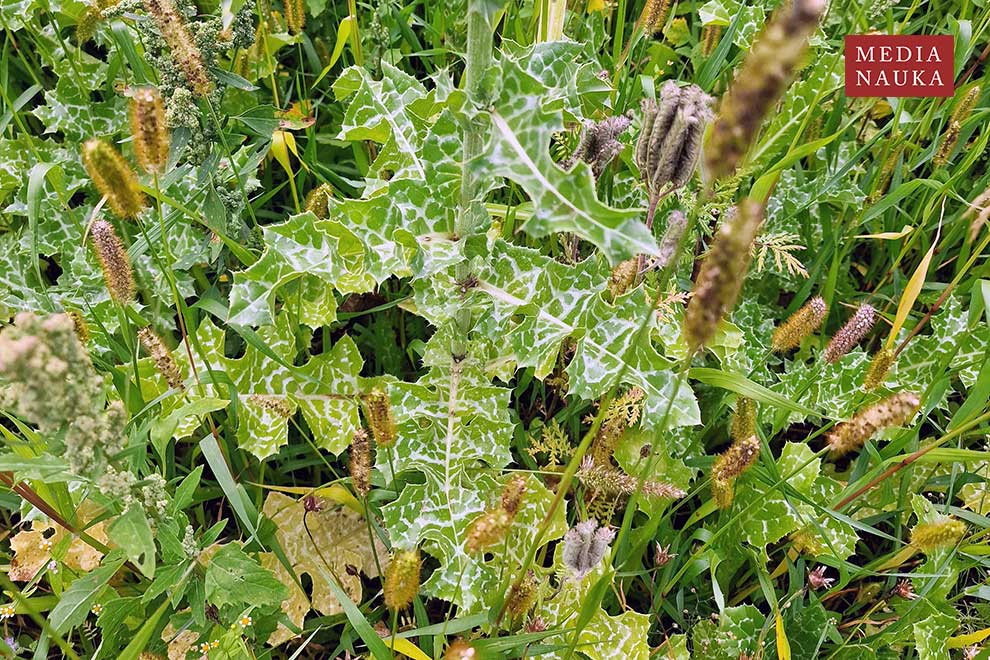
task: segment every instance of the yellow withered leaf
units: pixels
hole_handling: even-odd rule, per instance
[[[343,610],[326,581],[335,575],[345,592],[355,602],[362,601],[361,572],[372,578],[378,575],[374,552],[378,554],[380,561],[387,561],[388,552],[376,537],[373,549],[365,519],[353,510],[322,498],[319,510],[306,511],[305,498],[298,500],[278,492],[269,492],[262,509],[278,528],[276,535],[297,577],[307,573],[312,583],[312,594],[306,594],[293,580],[290,574],[273,553],[265,553],[260,556],[262,565],[271,571],[289,590],[290,596],[282,604],[282,609],[293,623],[301,628],[310,608],[324,615],[340,614]],[[276,646],[296,636],[286,626],[280,626],[268,639],[268,644]]]
[[[103,553],[94,548],[78,537],[73,537],[62,555],[62,546],[69,533],[61,527],[50,522],[34,520],[30,529],[19,532],[11,538],[10,543],[14,556],[10,564],[9,576],[12,581],[30,581],[44,565],[56,557],[68,567],[82,571],[90,571],[99,566]],[[86,529],[87,534],[103,544],[107,544],[106,520]]]

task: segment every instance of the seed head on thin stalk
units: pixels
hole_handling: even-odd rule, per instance
[[[363,397],[365,415],[376,444],[382,447],[392,446],[397,437],[397,428],[388,393],[380,388],[375,388]]]
[[[419,549],[414,548],[409,550],[398,550],[394,552],[385,573],[383,584],[384,599],[387,607],[392,610],[402,610],[410,604],[419,591],[421,561]]]
[[[184,390],[183,379],[178,365],[165,343],[151,327],[143,327],[136,332],[141,344],[152,359],[156,368],[171,388],[178,390]]]
[[[946,130],[941,137],[939,147],[933,160],[933,164],[937,167],[945,166],[958,141],[963,124],[969,117],[978,100],[982,90],[981,86],[977,85],[969,89],[954,109],[949,119]]]
[[[295,35],[301,33],[305,25],[306,18],[304,0],[284,0],[285,15],[286,23],[290,33]]]
[[[90,228],[90,235],[103,275],[106,286],[112,298],[122,305],[134,299],[135,291],[133,273],[128,255],[112,224],[105,220],[100,219],[93,222]]]
[[[864,389],[868,391],[872,391],[882,386],[889,371],[896,361],[896,351],[890,348],[883,348],[875,354],[864,377]]]
[[[363,498],[370,490],[370,482],[371,460],[369,434],[363,429],[358,429],[352,437],[349,466],[352,486]]]
[[[802,60],[810,37],[817,27],[826,5],[825,0],[795,0],[778,8],[761,34],[757,37],[722,101],[710,137],[705,146],[705,174],[713,180],[726,177],[734,172],[752,144],[763,121],[782,95]]]
[[[100,139],[90,139],[84,143],[82,151],[82,162],[87,172],[100,194],[107,198],[107,203],[117,216],[124,218],[135,218],[144,207],[145,201],[137,176],[118,151],[112,146]]]
[[[737,212],[724,220],[717,233],[708,254],[702,264],[696,279],[693,296],[687,307],[684,324],[684,334],[689,347],[693,352],[704,346],[714,336],[718,323],[736,304],[752,255],[752,248],[763,221],[763,206],[755,200],[748,198],[740,203]]]
[[[637,22],[638,25],[646,34],[653,35],[659,32],[665,24],[670,8],[671,0],[647,0]]]
[[[920,407],[921,401],[918,395],[910,392],[902,392],[886,398],[859,411],[849,421],[838,424],[827,436],[827,444],[833,458],[837,458],[859,449],[880,430],[890,427],[902,426],[911,420]]]
[[[752,399],[739,396],[736,401],[736,407],[732,418],[730,434],[734,441],[742,441],[756,435],[756,402]]]
[[[966,526],[964,522],[941,514],[936,520],[916,525],[911,531],[911,543],[927,554],[937,550],[956,545],[966,533]]]
[[[142,87],[134,91],[131,97],[129,111],[135,154],[139,164],[147,173],[164,172],[168,160],[170,141],[169,130],[166,121],[164,103],[157,89],[149,87]]]
[[[759,456],[761,445],[756,435],[734,441],[727,450],[717,457],[713,463],[711,475],[711,482],[713,497],[717,505],[722,509],[729,508],[734,498],[734,485],[737,478],[754,465]]]
[[[771,347],[774,352],[783,353],[799,346],[802,341],[820,327],[827,313],[827,305],[822,297],[816,296],[789,317],[786,321],[776,328],[772,336]]]
[[[723,26],[712,23],[704,26],[701,35],[701,51],[703,56],[708,57],[713,53],[719,42],[723,31]]]
[[[213,85],[208,75],[202,54],[196,45],[187,26],[171,0],[144,0],[145,10],[154,20],[176,63],[181,70],[194,93],[201,98],[208,96],[213,89]]]
[[[824,359],[830,363],[835,363],[852,350],[872,328],[876,321],[876,311],[870,304],[862,304],[841,329],[835,334],[824,352]]]

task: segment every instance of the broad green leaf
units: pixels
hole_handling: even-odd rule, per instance
[[[107,528],[108,534],[113,543],[124,551],[130,561],[136,565],[143,575],[150,579],[154,578],[156,562],[156,549],[151,529],[143,507],[136,505],[132,505],[122,514],[114,520]]]
[[[75,580],[61,596],[58,602],[49,615],[48,622],[56,632],[63,634],[83,622],[91,609],[105,589],[108,582],[125,562],[125,558],[121,552],[106,556],[103,564]]]
[[[286,587],[255,560],[249,556],[235,543],[230,543],[221,547],[208,561],[205,574],[206,597],[209,602],[221,608],[230,605],[241,607],[260,607],[279,604],[287,595]]]

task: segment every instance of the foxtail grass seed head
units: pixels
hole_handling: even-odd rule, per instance
[[[763,206],[755,200],[747,198],[740,203],[737,212],[723,221],[696,278],[693,295],[687,307],[684,324],[685,338],[691,350],[696,351],[708,343],[715,334],[718,323],[736,304],[752,255],[752,248],[763,221]]]
[[[311,190],[306,196],[305,201],[304,210],[313,213],[317,218],[326,219],[329,214],[329,201],[333,195],[333,187],[329,184],[325,183]]]
[[[518,584],[513,584],[510,588],[509,592],[506,597],[506,611],[512,620],[518,619],[528,613],[536,599],[538,586],[534,572],[530,570],[522,581]]]
[[[824,352],[824,359],[830,363],[835,363],[857,346],[862,339],[872,328],[876,320],[876,312],[870,304],[863,304],[837,333],[833,337]]]
[[[919,395],[909,392],[902,392],[886,398],[859,411],[848,421],[838,425],[828,434],[827,443],[833,457],[839,457],[859,449],[880,430],[890,427],[902,426],[911,420],[919,409],[921,404]]]
[[[106,196],[108,204],[115,214],[123,218],[135,218],[144,207],[145,199],[136,175],[120,153],[112,146],[99,139],[90,139],[84,143],[82,151],[82,162],[90,178],[101,195]]]
[[[754,43],[720,104],[717,118],[705,147],[705,161],[706,175],[713,180],[725,178],[734,172],[749,150],[764,120],[782,95],[802,60],[810,37],[817,27],[826,5],[825,0],[793,0],[778,9]]]
[[[369,435],[364,429],[359,429],[353,434],[350,452],[350,461],[349,466],[352,486],[362,497],[367,495],[370,490],[371,457]]]
[[[419,548],[394,551],[385,573],[383,584],[384,599],[387,607],[392,610],[402,610],[410,604],[419,592],[420,580],[421,558]]]
[[[772,337],[771,346],[774,352],[781,353],[789,351],[799,346],[803,340],[817,330],[824,320],[827,313],[827,305],[822,297],[816,296],[809,301],[792,315],[783,323],[775,329]]]
[[[291,34],[297,34],[301,33],[305,25],[306,18],[305,11],[305,5],[303,0],[284,0],[285,17],[287,26]]]
[[[137,330],[139,341],[155,364],[156,368],[171,388],[178,390],[184,390],[183,379],[179,367],[164,341],[149,326]]]
[[[203,56],[184,21],[171,0],[144,0],[145,10],[154,20],[164,40],[170,49],[173,59],[183,74],[195,95],[201,98],[206,97],[213,89],[213,85],[208,75]]]
[[[105,220],[95,220],[90,229],[90,235],[103,275],[106,286],[112,298],[122,305],[134,299],[135,287],[131,265],[128,255],[112,224]]]
[[[253,394],[248,397],[248,401],[253,404],[263,408],[272,413],[280,417],[287,419],[292,416],[292,407],[286,398],[274,396],[258,394]]]
[[[939,147],[933,159],[933,163],[935,167],[941,167],[947,164],[950,157],[958,142],[961,130],[961,124],[957,121],[952,120],[949,124],[945,131],[942,135]]]
[[[131,97],[129,111],[135,154],[139,165],[148,173],[164,171],[168,160],[170,140],[169,130],[166,123],[164,103],[157,89],[149,87],[144,87],[136,89]]]
[[[364,408],[367,421],[375,441],[381,447],[391,446],[397,438],[397,428],[388,392],[380,388],[375,388],[364,396]]]
[[[723,31],[723,26],[712,23],[704,26],[701,35],[701,51],[703,56],[708,57],[713,53],[719,42]]]
[[[600,463],[590,456],[585,456],[580,465],[576,475],[578,479],[592,494],[596,498],[603,496],[608,499],[620,496],[627,497],[639,489],[639,480],[608,463]],[[646,480],[642,486],[642,494],[648,497],[654,497],[670,499],[676,499],[686,496],[685,491],[673,485],[661,482]]]
[[[729,448],[715,459],[712,467],[711,480],[713,496],[718,507],[724,509],[731,505],[734,497],[734,484],[737,478],[754,465],[759,456],[761,446],[758,438],[754,435],[732,443]]]
[[[734,441],[741,442],[751,437],[756,435],[756,402],[752,399],[744,397],[738,397],[736,401],[736,407],[732,418],[730,434]]]
[[[896,361],[896,352],[892,349],[888,348],[884,348],[876,353],[871,362],[864,378],[864,389],[868,391],[874,390],[883,385],[889,371]]]
[[[953,111],[950,118],[950,122],[957,122],[962,125],[969,117],[976,105],[982,92],[981,86],[977,85],[970,88],[956,106]]]
[[[670,10],[671,0],[648,0],[645,4],[638,20],[638,26],[646,33],[650,35],[654,35],[662,29],[666,21]]]
[[[661,87],[659,101],[646,100],[642,101],[642,126],[635,153],[640,175],[652,199],[657,199],[667,193],[684,185],[694,173],[700,153],[704,130],[712,115],[710,107],[712,100],[699,86],[691,85],[681,88],[676,81],[670,80]]]
[[[503,488],[501,495],[501,506],[509,515],[514,517],[517,513],[525,495],[527,490],[527,481],[525,476],[521,474],[517,474],[508,481]]]
[[[467,530],[465,546],[468,553],[472,554],[489,549],[504,540],[512,524],[512,516],[502,506],[486,511],[472,521]]]
[[[897,164],[903,151],[903,148],[897,148],[892,150],[885,160],[874,185],[873,189],[866,202],[871,205],[879,201],[887,191],[889,187]]]
[[[75,334],[81,344],[86,344],[90,337],[90,333],[88,324],[82,313],[76,310],[68,310],[64,313],[72,320]]]
[[[635,279],[637,273],[638,257],[634,257],[618,264],[612,271],[609,283],[609,290],[613,300],[626,292],[632,285]]]
[[[927,554],[937,550],[955,546],[966,533],[966,526],[964,522],[947,516],[940,516],[937,520],[916,525],[911,532],[911,544]]]
[[[564,537],[561,559],[564,566],[574,578],[580,580],[593,570],[602,560],[609,548],[610,544],[615,537],[615,532],[612,528],[603,527],[599,528],[596,519],[589,519],[576,525],[567,532]]]

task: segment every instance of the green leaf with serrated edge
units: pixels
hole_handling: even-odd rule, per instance
[[[482,362],[473,357],[454,363],[450,356],[451,331],[443,327],[431,340],[424,358],[431,371],[415,383],[392,382],[387,385],[397,425],[396,444],[378,450],[376,468],[382,472],[414,470],[423,473],[424,483],[405,486],[398,499],[382,509],[393,547],[406,548],[419,544],[440,561],[440,567],[422,587],[426,594],[456,603],[468,612],[486,609],[498,595],[498,574],[503,561],[508,571],[521,565],[525,553],[537,542],[536,531],[549,510],[552,494],[534,476],[527,479],[527,493],[508,533],[505,547],[494,552],[496,559],[487,563],[481,555],[470,555],[465,551],[466,530],[475,517],[497,501],[504,479],[498,479],[499,469],[511,461],[509,451],[514,425],[509,416],[509,389],[491,385],[481,368]],[[561,536],[567,530],[562,509],[557,511],[546,538],[539,540],[540,545]],[[484,346],[473,347],[469,355],[484,355]]]
[[[601,294],[605,286],[605,273],[588,262],[572,266],[562,265],[533,251],[496,241],[492,248],[492,266],[480,268],[478,290],[494,300],[491,326],[486,330],[492,338],[512,346],[513,356],[519,365],[537,367],[537,376],[545,376],[553,366],[562,341],[570,336],[578,340],[576,352],[568,367],[570,394],[589,399],[599,398],[615,385],[621,373],[623,385],[640,387],[645,391],[643,422],[648,429],[659,426],[673,397],[667,428],[700,423],[700,411],[685,378],[674,395],[675,376],[672,363],[657,352],[647,332],[638,332],[647,316],[655,313],[641,287],[609,303]]]
[[[647,660],[650,656],[647,634],[649,627],[649,619],[647,615],[629,610],[615,617],[599,607],[578,635],[576,651],[593,660],[602,660],[608,658],[633,658],[639,660]],[[573,627],[590,590],[598,581],[612,572],[607,558],[581,579],[575,579],[562,570],[558,573],[561,581],[560,590],[552,599],[536,608],[534,615],[542,618],[549,630]],[[540,657],[558,659],[568,657],[566,648],[574,643],[574,633],[569,631],[562,634],[549,636],[543,642],[549,645],[564,645],[566,649],[547,653]],[[555,565],[561,567],[558,550]]]
[[[272,573],[264,568],[254,559],[245,553],[238,545],[232,543],[222,546],[209,560],[205,574],[206,600],[218,607],[224,607],[228,605],[249,606],[277,605],[288,595],[284,585],[276,579]]]
[[[125,562],[125,558],[122,553],[117,552],[104,558],[102,565],[89,572],[73,581],[70,587],[62,593],[58,602],[49,615],[48,622],[56,632],[63,634],[84,621],[93,605],[97,602],[100,595],[105,589],[108,582]]]
[[[527,73],[515,59],[504,55],[500,64],[501,92],[490,113],[491,137],[482,154],[468,164],[469,171],[476,177],[502,176],[516,182],[526,191],[533,204],[533,213],[522,228],[536,238],[556,232],[574,233],[596,245],[613,264],[640,253],[654,254],[658,249],[652,235],[642,222],[640,210],[622,210],[609,207],[598,200],[590,167],[581,161],[569,172],[563,171],[550,157],[550,146],[553,134],[564,129],[561,110],[549,107],[554,99],[551,89]]]
[[[224,332],[206,318],[197,330],[197,341],[193,347],[202,347],[202,353],[194,354],[200,379],[208,382],[209,368],[218,374],[217,383],[188,388],[183,395],[173,394],[162,401],[162,417],[167,417],[191,400],[236,394],[225,383],[230,382],[236,391],[238,420],[237,437],[240,446],[261,459],[271,456],[288,441],[287,428],[291,414],[300,409],[318,446],[338,455],[344,449],[359,426],[358,380],[363,362],[356,346],[349,336],[342,337],[331,349],[312,357],[303,366],[291,367],[300,348],[296,343],[288,313],[282,313],[274,326],[265,326],[258,330],[259,337],[283,362],[277,362],[250,344],[241,358],[227,358],[224,353]],[[146,398],[150,401],[168,390],[168,386],[148,361],[143,366],[142,388]],[[194,416],[180,420],[174,434],[178,438],[189,436],[201,422]],[[192,374],[185,348],[181,346],[172,352],[182,374]]]
[[[110,539],[127,554],[128,559],[137,566],[141,573],[150,579],[154,578],[156,563],[156,550],[151,528],[143,507],[135,505],[129,507],[125,512],[111,522],[107,530]]]

